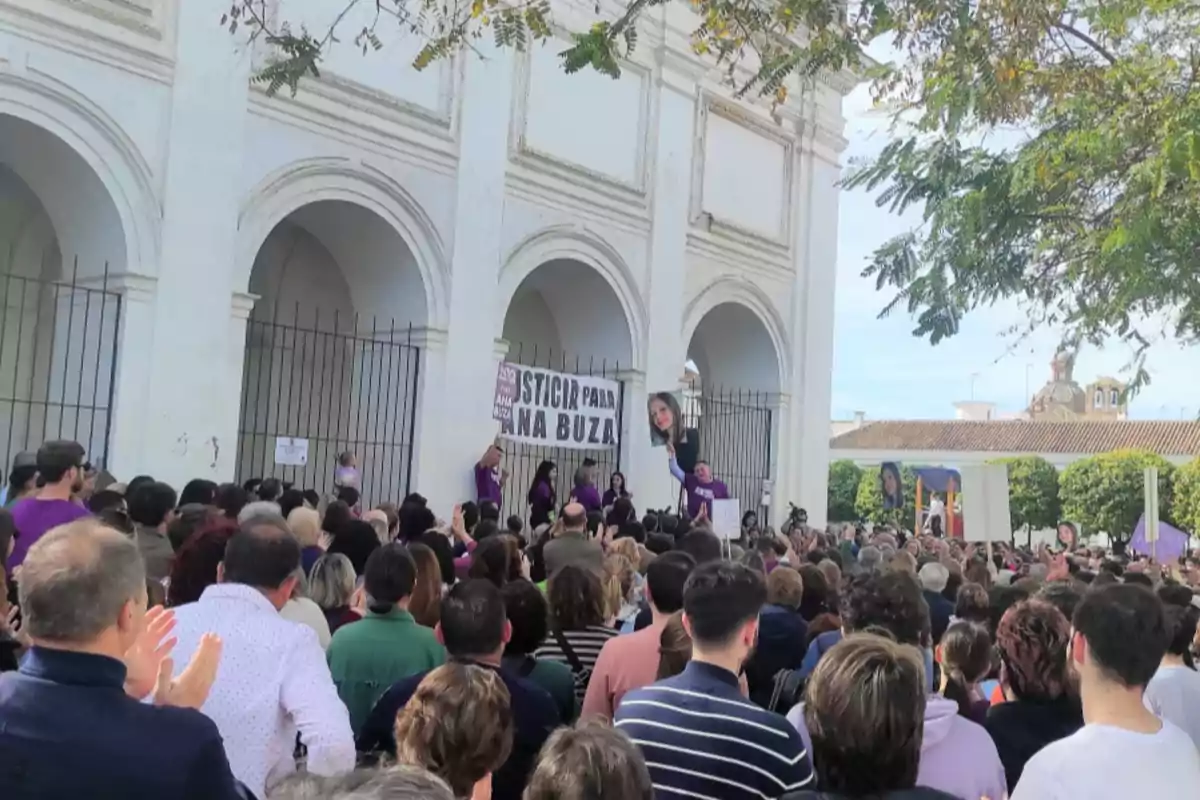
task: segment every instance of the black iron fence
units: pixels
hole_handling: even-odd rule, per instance
[[[527,495],[539,464],[543,461],[553,462],[557,468],[556,493],[559,505],[566,502],[572,490],[574,473],[587,460],[594,462],[597,488],[602,493],[607,489],[611,474],[620,470],[620,446],[603,449],[580,449],[505,440],[502,444],[505,451],[503,465],[510,473],[503,490],[503,514],[514,514],[528,520]],[[574,375],[607,378],[618,382],[622,365],[613,361],[591,357],[573,356],[545,347],[512,343],[505,361],[516,365],[541,368]],[[623,436],[624,381],[620,383],[617,405],[616,430]]]
[[[704,385],[699,382],[694,382],[683,391],[683,409],[686,426],[699,432],[699,458],[709,464],[715,478],[726,483],[731,497],[739,499],[742,511],[757,510],[762,519],[761,503],[767,483],[771,478],[773,415],[778,396],[767,392]]]
[[[77,259],[71,266],[69,279],[51,279],[14,274],[10,257],[8,271],[0,277],[0,469],[7,470],[18,452],[37,449],[47,439],[70,439],[82,443],[95,467],[107,467],[111,432],[117,348],[122,304],[120,292],[110,288],[108,268],[98,275],[80,275]]]
[[[393,320],[372,319],[369,325],[355,316],[301,309],[298,304],[289,319],[248,319],[237,459],[238,482],[269,475],[302,489],[332,492],[338,457],[345,451],[356,454],[364,504],[398,500],[408,493],[411,484],[421,350],[413,343],[411,326],[398,328]]]

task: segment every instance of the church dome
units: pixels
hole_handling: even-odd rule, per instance
[[[1062,409],[1081,414],[1086,411],[1086,394],[1082,387],[1073,380],[1074,354],[1061,350],[1052,361],[1052,379],[1038,390],[1032,399],[1031,410],[1035,412],[1047,413],[1055,409]]]

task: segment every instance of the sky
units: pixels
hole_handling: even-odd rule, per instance
[[[1019,341],[1003,332],[1024,318],[1014,303],[974,311],[964,321],[958,335],[935,346],[911,335],[915,324],[903,309],[882,320],[876,316],[892,295],[875,289],[873,281],[860,275],[876,247],[919,223],[919,215],[897,216],[875,206],[873,194],[860,190],[840,194],[832,419],[848,419],[863,411],[868,419],[953,419],[953,403],[966,400],[994,402],[1000,412],[1019,412],[1027,406],[1029,396],[1050,379],[1050,364],[1059,343],[1058,331],[1045,330]],[[1200,416],[1200,395],[1195,390],[1194,376],[1200,375],[1200,347],[1185,347],[1166,341],[1150,348],[1147,367],[1152,382],[1130,401],[1129,416],[1135,419],[1193,419]],[[887,118],[872,109],[868,90],[864,84],[847,97],[843,108],[849,145],[843,156],[844,165],[877,152],[888,141]],[[1132,349],[1117,342],[1103,349],[1085,348],[1078,356],[1073,377],[1083,386],[1102,375],[1128,380]]]

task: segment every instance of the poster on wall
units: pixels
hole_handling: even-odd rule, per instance
[[[686,426],[684,406],[686,399],[684,393],[677,391],[661,391],[650,393],[647,398],[648,428],[652,447],[670,447],[674,452],[677,463],[685,473],[693,473],[699,457],[699,429]]]
[[[546,369],[501,362],[498,369],[493,401],[493,418],[500,422],[501,437],[511,441],[578,449],[597,450],[615,448],[619,442],[619,422],[620,383],[601,377],[565,374]]]

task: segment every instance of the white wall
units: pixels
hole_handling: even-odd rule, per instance
[[[692,55],[687,40],[695,18],[673,3],[646,17],[638,49],[617,81],[588,72],[566,77],[558,66],[559,41],[516,54],[479,42],[479,54],[443,61],[418,74],[407,65],[421,43],[381,28],[385,50],[363,56],[351,40],[367,19],[349,18],[317,81],[306,81],[297,96],[268,97],[248,79],[270,53],[218,27],[211,4],[158,0],[66,4],[0,0],[0,164],[20,175],[44,208],[64,257],[77,249],[108,261],[123,299],[111,453],[117,474],[149,471],[178,484],[198,474],[224,480],[249,466],[238,418],[277,405],[288,433],[329,440],[315,457],[324,470],[332,449],[375,439],[361,420],[329,437],[294,413],[295,399],[325,407],[333,398],[306,386],[329,368],[306,355],[304,335],[246,345],[247,320],[294,323],[295,310],[359,315],[358,337],[380,341],[379,319],[401,329],[420,355],[420,375],[402,399],[416,414],[415,431],[392,442],[412,460],[412,485],[444,510],[469,490],[469,467],[495,431],[489,406],[499,341],[550,347],[613,370],[627,383],[620,462],[643,505],[665,505],[675,495],[661,458],[643,435],[646,391],[675,387],[686,355],[694,351],[719,383],[772,395],[772,464],[777,512],[794,499],[819,523],[824,518],[836,225],[843,77],[792,88],[792,99],[772,117],[766,105],[732,101],[718,71]],[[279,13],[316,31],[335,11],[320,0],[284,0]],[[345,366],[360,381],[378,386],[390,369],[369,342]],[[386,422],[408,415],[385,397],[354,388],[352,406],[366,405]],[[592,10],[556,2],[555,19],[568,30],[586,24]],[[403,479],[381,467],[371,492],[396,498]],[[256,381],[281,388],[243,398],[242,387]],[[299,242],[281,282],[289,235]]]

